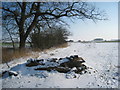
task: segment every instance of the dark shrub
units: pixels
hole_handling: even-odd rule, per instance
[[[50,28],[49,28],[46,30],[38,31],[40,32],[35,32],[31,34],[31,41],[32,43],[34,48],[46,49],[51,47],[59,45],[65,43],[68,35],[70,35],[70,34],[66,28],[65,27],[57,26],[56,27]]]

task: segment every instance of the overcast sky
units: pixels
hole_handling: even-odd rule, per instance
[[[70,30],[73,34],[74,35],[69,37],[69,38],[75,40],[92,40],[96,38],[102,38],[107,40],[116,39],[118,38],[118,3],[116,2],[94,2],[95,6],[102,10],[105,10],[108,16],[108,18],[109,20],[104,21],[100,21],[96,23],[92,22],[94,21],[88,20],[84,21],[78,20],[75,21],[75,23],[70,23],[71,28],[70,29]]]

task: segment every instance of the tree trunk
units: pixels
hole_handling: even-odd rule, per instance
[[[20,50],[25,49],[25,45],[26,39],[25,38],[20,36],[20,40],[19,47]]]

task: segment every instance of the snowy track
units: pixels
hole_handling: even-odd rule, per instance
[[[71,74],[67,74],[55,72],[49,72],[45,71],[41,72],[36,72],[26,69],[23,65],[25,64],[19,65],[20,66],[15,69],[17,71],[18,69],[19,75],[16,77],[9,77],[2,79],[3,83],[2,83],[3,88],[51,88],[49,87],[54,88],[118,88],[118,78],[120,75],[118,72],[118,43],[69,43],[69,45],[67,48],[63,48],[55,49],[50,51],[39,53],[39,57],[37,58],[59,58],[64,57],[62,58],[72,55],[76,55],[76,54],[82,57],[86,62],[85,64],[89,67],[88,72],[82,75],[75,74],[74,75],[76,75],[76,78],[73,78],[73,76],[72,72]],[[19,63],[26,62],[25,58],[21,60],[21,59],[17,61],[19,62],[15,62],[16,64]],[[5,67],[4,64],[2,67],[6,68]],[[12,63],[13,64],[14,60]],[[29,75],[28,73],[29,71]]]

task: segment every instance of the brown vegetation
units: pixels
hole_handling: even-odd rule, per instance
[[[2,63],[5,63],[10,61],[16,58],[18,58],[28,56],[30,55],[29,50],[26,50],[20,51],[17,49],[13,50],[12,48],[2,48]]]
[[[63,48],[68,47],[68,43],[66,43],[56,46],[56,48]]]
[[[39,56],[39,52],[43,52],[41,51],[45,52],[58,48],[64,48],[68,46],[67,42],[66,44],[65,42],[64,44],[56,46],[57,47],[53,47],[49,49],[45,49],[43,50],[36,48],[31,49],[33,50],[29,49],[30,50],[26,49],[20,51],[19,49],[12,50],[14,49],[12,48],[2,48],[2,62],[0,62],[1,63],[5,63],[13,60],[17,58],[26,57],[31,56],[33,58],[37,58]],[[32,53],[33,51],[34,53],[35,54]]]

